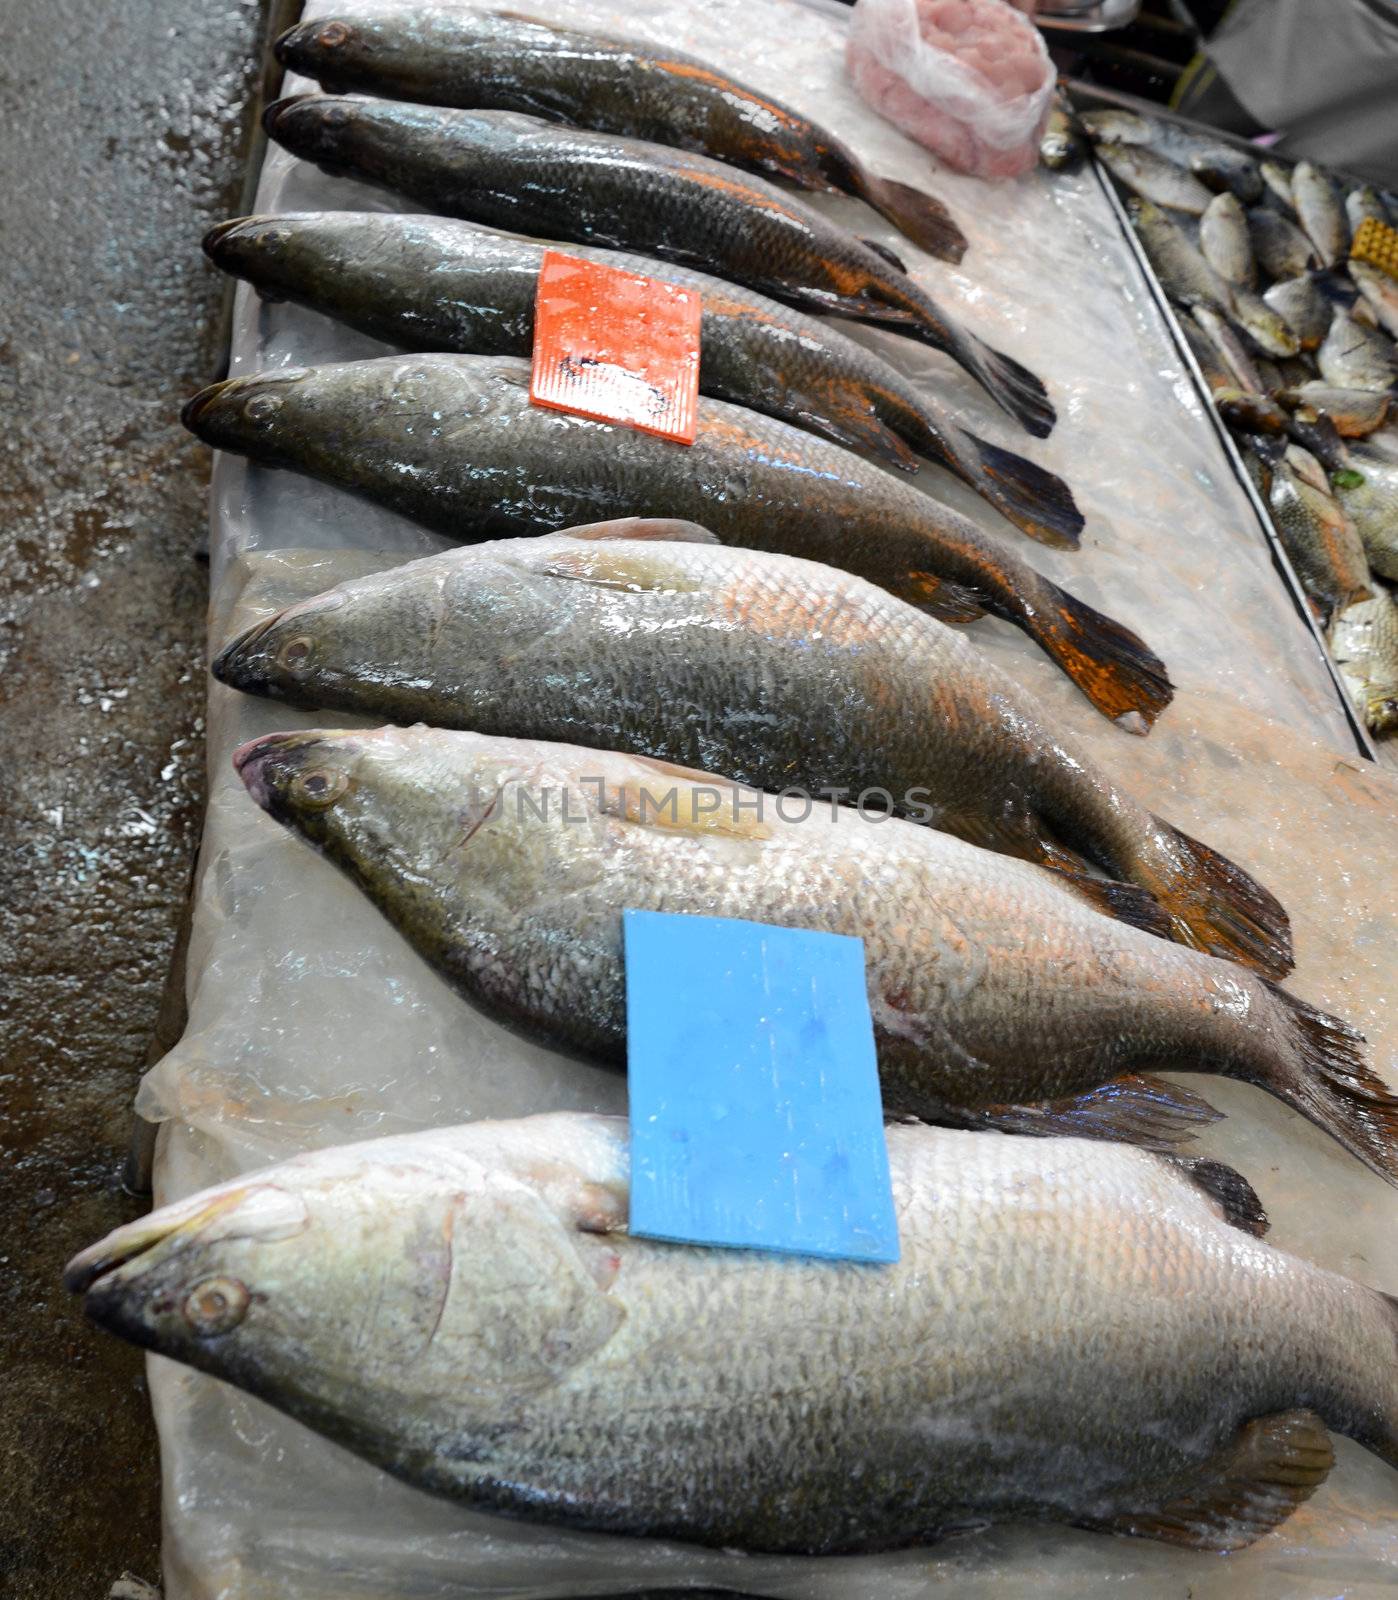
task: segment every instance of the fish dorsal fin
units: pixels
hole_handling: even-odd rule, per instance
[[[634,762],[656,774],[653,782],[640,779],[605,786],[598,811],[628,823],[705,837],[717,835],[756,841],[772,838],[772,830],[763,817],[764,798],[759,792],[732,780],[649,757],[636,757]]]
[[[906,265],[894,251],[877,240],[866,236],[860,236],[860,241],[905,276],[908,270]]]
[[[1333,1449],[1322,1420],[1310,1411],[1294,1410],[1257,1418],[1244,1426],[1234,1441],[1205,1464],[1196,1487],[1159,1505],[1085,1524],[1107,1531],[1150,1538],[1195,1549],[1228,1552],[1243,1549],[1283,1522],[1324,1480],[1334,1462]]]
[[[710,530],[696,523],[682,519],[639,517],[629,517],[586,524],[561,530],[559,535],[581,540],[612,540],[686,542],[716,545],[721,542]]]
[[[1188,1157],[1169,1155],[1166,1159],[1216,1204],[1226,1222],[1257,1237],[1262,1237],[1271,1225],[1259,1198],[1246,1178],[1226,1164],[1205,1157]]]

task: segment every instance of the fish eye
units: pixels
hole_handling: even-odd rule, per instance
[[[321,46],[332,49],[340,46],[347,42],[352,36],[352,30],[342,21],[334,21],[322,27],[317,37],[317,41]]]
[[[254,396],[247,401],[244,407],[244,415],[250,422],[257,423],[269,422],[283,406],[282,397],[272,394],[265,393]]]
[[[278,663],[287,670],[293,673],[303,670],[309,665],[314,652],[314,640],[308,636],[298,635],[286,641],[279,650],[277,656]]]
[[[231,1331],[244,1320],[252,1296],[240,1280],[226,1277],[213,1277],[198,1284],[185,1299],[181,1308],[184,1318],[194,1332],[201,1337],[216,1337]]]
[[[311,768],[297,774],[291,784],[292,796],[306,806],[318,809],[328,808],[342,797],[349,787],[349,778],[345,772],[331,768]]]

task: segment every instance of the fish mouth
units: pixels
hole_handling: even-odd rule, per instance
[[[254,801],[263,809],[274,815],[279,815],[278,800],[280,788],[302,768],[307,758],[326,744],[327,736],[323,731],[306,732],[281,732],[264,735],[244,743],[233,752],[232,763]]]
[[[354,30],[343,20],[303,22],[289,29],[274,42],[273,51],[275,58],[282,66],[314,76],[314,68],[325,63],[326,52],[332,55],[354,37]]]
[[[157,1249],[173,1240],[187,1239],[219,1215],[240,1204],[245,1192],[240,1190],[210,1198],[207,1193],[195,1197],[192,1203],[165,1207],[149,1216],[117,1228],[104,1238],[73,1257],[64,1269],[63,1284],[69,1292],[87,1294],[96,1287],[114,1281],[119,1270],[141,1261],[142,1270]],[[125,1279],[137,1275],[127,1272]]]
[[[214,264],[228,271],[236,265],[236,252],[233,247],[240,243],[252,242],[259,230],[275,225],[278,219],[269,215],[255,214],[226,220],[211,227],[204,235],[201,243],[203,251]]]
[[[210,672],[217,680],[236,688],[244,688],[250,676],[237,670],[243,658],[254,650],[268,635],[281,614],[277,612],[252,625],[229,640],[210,663]]]
[[[212,407],[227,393],[238,380],[226,379],[200,390],[185,403],[180,414],[180,419],[184,427],[203,438],[202,428]]]

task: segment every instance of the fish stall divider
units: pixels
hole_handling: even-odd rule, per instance
[[[1176,349],[1190,377],[1231,470],[1245,494],[1293,604],[1308,629],[1336,693],[1360,754],[1370,761],[1377,761],[1377,752],[1341,678],[1294,569],[1277,534],[1268,511],[1245,468],[1239,450],[1213,403],[1209,388],[1182,331],[1174,309],[1154,273],[1112,181],[1093,149],[1088,149],[1087,160],[1136,261],[1143,280],[1162,315]]]

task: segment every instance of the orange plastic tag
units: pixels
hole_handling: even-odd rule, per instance
[[[689,445],[695,439],[700,351],[701,302],[698,292],[634,273],[549,251],[545,255],[538,280],[530,395],[535,404],[621,424]]]

